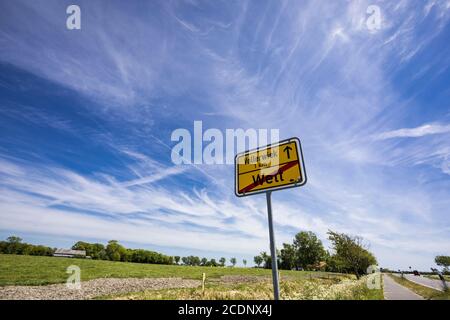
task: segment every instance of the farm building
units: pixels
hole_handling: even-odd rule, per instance
[[[56,249],[56,250],[53,255],[53,256],[58,257],[68,257],[70,258],[81,257],[85,258],[86,256],[86,251],[84,250],[80,250],[62,249]]]

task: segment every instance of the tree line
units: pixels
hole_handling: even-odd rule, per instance
[[[277,261],[279,269],[290,270],[318,270],[342,273],[353,273],[358,277],[366,273],[368,267],[377,264],[376,258],[364,244],[362,238],[332,231],[328,231],[328,238],[332,245],[330,250],[325,250],[321,240],[312,231],[303,231],[296,234],[292,243],[283,243],[282,248],[277,251]],[[76,242],[71,248],[75,250],[85,250],[87,255],[93,259],[104,260],[156,264],[171,264],[191,266],[199,266],[222,267],[226,265],[227,260],[224,256],[217,260],[213,258],[209,259],[191,255],[186,257],[170,256],[150,250],[126,248],[115,240],[110,240],[106,246],[100,243],[90,243],[82,241]],[[18,236],[10,236],[4,241],[0,241],[0,253],[9,254],[45,256],[52,256],[56,249],[50,247],[25,243]],[[266,252],[262,252],[254,258],[255,267],[271,268],[271,256]],[[435,258],[435,263],[443,268],[443,273],[449,273],[450,257],[442,255]],[[229,261],[234,268],[238,260],[233,256]],[[243,266],[247,266],[247,260],[242,259]]]
[[[103,260],[129,262],[156,264],[180,264],[190,266],[204,266],[221,267],[225,266],[227,259],[223,256],[217,261],[214,259],[201,258],[197,256],[188,256],[184,257],[176,256],[170,256],[154,251],[142,249],[133,249],[127,248],[122,245],[116,240],[109,240],[106,246],[100,243],[90,243],[82,241],[77,242],[70,248],[73,250],[84,250],[87,256],[96,260]],[[14,236],[10,236],[4,241],[0,241],[0,253],[7,254],[29,255],[48,256],[52,256],[56,249],[40,245],[35,245],[24,243],[20,237]],[[230,260],[231,266],[236,266],[237,260],[233,256]],[[244,259],[242,264],[246,265],[247,261]]]
[[[72,247],[73,250],[82,250],[86,251],[86,255],[93,259],[104,260],[128,262],[159,264],[173,264],[173,257],[165,255],[161,253],[143,249],[133,249],[127,248],[122,245],[116,240],[109,240],[106,246],[100,243],[90,243],[82,241],[76,242]]]
[[[93,259],[104,260],[144,263],[161,264],[173,264],[173,257],[149,250],[137,249],[132,249],[126,248],[120,244],[115,240],[110,240],[106,246],[99,243],[91,243],[80,241],[77,242],[70,248],[74,250],[82,250],[86,251],[86,255]],[[52,256],[57,249],[40,245],[34,245],[22,242],[22,238],[15,236],[10,236],[4,241],[0,241],[0,253],[7,254],[27,255],[46,256]]]
[[[376,258],[363,243],[362,238],[332,231],[328,231],[328,240],[330,240],[332,247],[330,251],[325,250],[321,240],[311,231],[303,231],[296,234],[292,243],[283,243],[281,250],[277,250],[277,264],[280,269],[291,270],[319,270],[342,273],[352,273],[359,277],[366,273],[368,267],[377,264]],[[254,261],[257,267],[271,268],[271,256],[265,252],[261,252],[259,255],[254,257]]]
[[[7,254],[31,255],[40,256],[52,256],[56,249],[41,245],[34,245],[26,243],[23,243],[21,238],[14,236],[10,236],[4,241],[0,241],[0,253]]]
[[[191,256],[193,255],[185,257],[175,256],[174,259],[175,264],[180,264],[180,261],[183,265],[192,266],[202,266],[221,267],[225,267],[227,259],[225,257],[221,257],[217,262],[215,258],[209,259],[205,257],[201,258],[197,256]],[[231,266],[235,266],[237,262],[237,258],[231,257],[230,260]],[[245,266],[246,264],[246,260],[244,258],[243,262]]]
[[[98,243],[89,243],[81,241],[77,242],[72,248],[74,250],[85,250],[87,255],[94,259],[129,262],[159,264],[171,264],[191,266],[209,266],[216,267],[225,266],[226,262],[226,258],[222,257],[217,261],[213,258],[209,260],[205,257],[201,258],[197,256],[190,255],[185,257],[177,256],[169,256],[153,251],[141,249],[129,249],[124,247],[115,240],[110,240],[106,247]],[[235,266],[238,260],[234,257],[230,259],[231,266]],[[245,266],[247,262],[244,258],[243,262]]]
[[[293,269],[300,270],[320,270],[344,273],[353,273],[359,277],[366,272],[368,266],[376,264],[376,259],[364,246],[360,237],[352,237],[345,234],[328,231],[329,239],[332,243],[332,253],[324,249],[322,242],[313,232],[302,231],[295,235],[292,243],[283,243],[281,250],[277,250],[278,264],[279,268],[289,270]],[[82,241],[77,242],[70,248],[74,250],[84,250],[91,259],[141,263],[158,264],[196,266],[225,267],[227,260],[224,256],[219,259],[209,259],[191,255],[183,257],[177,256],[170,256],[150,250],[126,248],[116,240],[110,240],[106,246],[100,243],[90,243]],[[0,241],[0,253],[27,255],[52,256],[56,249],[40,245],[34,245],[22,242],[21,238],[12,235],[5,241]],[[271,268],[271,256],[265,252],[253,258],[257,267]],[[238,260],[233,256],[229,261],[234,268]],[[243,258],[242,262],[245,267],[248,262]],[[441,263],[442,258],[438,261]]]

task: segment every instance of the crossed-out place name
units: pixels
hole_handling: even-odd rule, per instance
[[[253,183],[239,190],[239,193],[244,193],[250,191],[258,186],[260,186],[265,183],[269,184],[276,183],[280,183],[285,186],[286,182],[282,184],[285,180],[283,177],[283,173],[287,170],[299,164],[296,160],[285,164],[273,173],[267,175],[261,174],[252,175]],[[293,179],[290,179],[289,183],[293,183],[297,180]]]
[[[270,184],[273,182],[280,182],[284,181],[283,176],[283,172],[279,171],[281,172],[278,172],[274,175],[266,175],[262,174],[261,177],[258,173],[255,178],[254,174],[252,177],[253,181],[253,183],[257,185],[261,185],[265,183]],[[280,179],[280,180],[277,179],[278,175]],[[276,179],[275,180],[275,181],[272,180]]]

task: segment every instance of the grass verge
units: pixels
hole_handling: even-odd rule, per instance
[[[436,280],[440,280],[439,276],[437,275],[424,275],[424,277],[425,277]],[[444,279],[447,281],[450,281],[450,275],[444,275]]]
[[[389,276],[395,281],[401,285],[409,289],[428,300],[450,300],[450,291],[448,291],[444,292],[427,287],[418,284],[414,282],[410,281],[405,278],[397,277],[398,276],[387,275]]]
[[[317,278],[311,279],[307,278],[296,280],[286,280],[280,282],[280,298],[288,300],[383,300],[383,289],[374,290],[368,289],[365,276],[359,280],[350,280],[344,277],[340,278],[336,277],[334,278]],[[241,300],[255,299],[260,300],[268,300],[273,299],[273,289],[271,281],[266,280],[256,283],[238,284],[226,285],[218,283],[207,284],[203,292],[201,288],[181,289],[147,290],[147,291],[115,296],[103,297],[103,298],[124,300],[128,299],[135,300]]]

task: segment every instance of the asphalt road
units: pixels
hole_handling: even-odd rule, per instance
[[[384,286],[384,296],[385,300],[423,300],[424,298],[415,293],[409,289],[397,283],[391,278],[387,275],[383,274]]]
[[[418,284],[430,287],[437,290],[443,291],[444,287],[444,286],[441,280],[437,280],[428,278],[421,276],[416,276],[409,274],[405,274],[405,278],[409,280]],[[447,285],[450,289],[450,282],[446,281]]]

